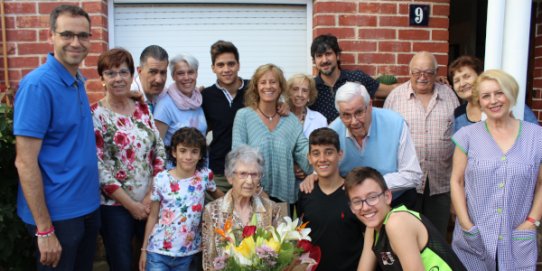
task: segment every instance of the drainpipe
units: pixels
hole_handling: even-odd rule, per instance
[[[5,100],[7,105],[11,107],[11,100],[10,98],[13,93],[10,83],[9,78],[8,64],[7,55],[7,43],[6,32],[5,17],[4,4],[4,0],[1,0],[0,5],[1,26],[3,56],[4,78],[6,88],[5,91],[4,95],[0,95],[0,101],[1,103],[3,99],[2,99],[5,94]]]

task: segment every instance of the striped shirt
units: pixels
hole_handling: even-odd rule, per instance
[[[450,191],[449,183],[451,171],[452,158],[454,146],[450,138],[453,132],[454,116],[454,110],[459,104],[458,100],[453,91],[446,85],[435,83],[433,94],[426,109],[417,98],[411,86],[410,80],[393,90],[385,101],[384,107],[395,111],[401,114],[405,119],[409,127],[423,174],[422,183],[417,189],[419,193],[423,193],[425,186],[426,180],[430,178],[430,195],[446,193]]]
[[[270,131],[267,126],[263,123],[256,111],[251,108],[247,107],[238,111],[234,120],[232,140],[232,149],[241,144],[245,144],[259,149],[265,161],[263,176],[261,182],[264,189],[269,195],[291,204],[296,202],[298,193],[298,189],[295,184],[294,165],[295,161],[308,175],[312,170],[307,159],[308,147],[308,141],[303,132],[301,124],[293,113],[286,116],[281,116],[279,122],[273,131]]]

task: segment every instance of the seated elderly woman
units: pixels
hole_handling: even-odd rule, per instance
[[[233,187],[224,196],[206,205],[203,217],[203,266],[204,270],[214,270],[213,265],[213,260],[218,256],[222,256],[221,236],[215,232],[215,228],[223,228],[227,219],[232,219],[232,230],[241,229],[241,233],[244,226],[248,225],[251,220],[255,219],[257,227],[276,226],[286,210],[267,198],[260,197],[261,188],[259,182],[263,172],[264,164],[263,157],[256,149],[246,145],[240,145],[229,153],[226,157],[225,168],[225,174],[228,181]]]

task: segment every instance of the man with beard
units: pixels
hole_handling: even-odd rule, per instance
[[[324,115],[329,123],[338,117],[338,113],[334,106],[335,94],[339,87],[348,82],[357,82],[363,85],[368,91],[371,97],[385,98],[395,86],[381,84],[362,71],[358,70],[352,71],[341,70],[340,65],[340,57],[341,49],[335,36],[329,34],[316,37],[313,41],[311,47],[311,55],[314,63],[319,72],[315,79],[318,96],[316,100],[310,109],[317,111]]]
[[[168,54],[165,49],[157,45],[150,45],[143,50],[140,56],[140,63],[137,68],[138,76],[134,80],[130,89],[139,91],[144,94],[143,99],[148,105],[153,114],[158,97],[164,89],[167,78],[167,68],[169,63],[168,58]]]

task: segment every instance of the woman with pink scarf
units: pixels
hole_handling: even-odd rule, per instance
[[[165,89],[158,99],[154,114],[156,125],[163,140],[166,146],[170,145],[172,135],[179,129],[183,127],[193,127],[197,129],[204,135],[206,135],[207,125],[203,111],[201,107],[202,99],[202,95],[196,88],[196,82],[198,74],[198,62],[196,58],[187,54],[180,54],[170,60],[170,68],[172,77],[175,82]]]

